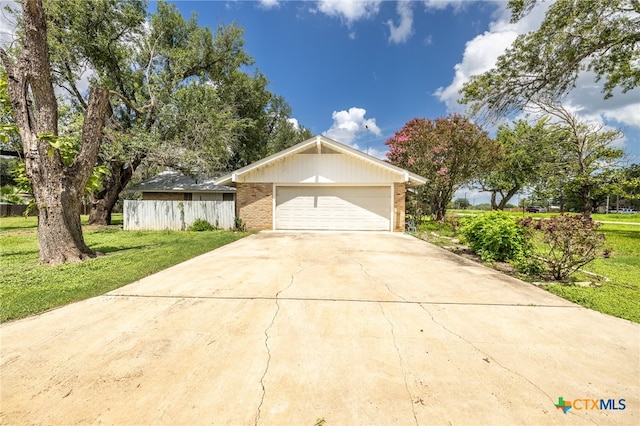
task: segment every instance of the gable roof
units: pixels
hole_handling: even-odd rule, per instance
[[[178,171],[171,170],[162,172],[132,187],[131,190],[145,192],[236,192],[235,188],[216,184],[212,178],[204,176],[193,178]]]
[[[323,148],[328,148],[354,157],[402,176],[407,186],[418,186],[426,183],[426,178],[423,177],[391,164],[341,143],[321,135],[317,135],[307,140],[234,171],[215,180],[215,184],[222,185],[228,185],[237,182],[237,178],[241,175],[282,159],[288,156],[303,152],[316,146],[319,154]]]

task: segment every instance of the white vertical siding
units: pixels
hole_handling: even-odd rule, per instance
[[[233,229],[235,217],[235,201],[193,201],[125,200],[124,204],[123,225],[124,230],[183,230],[191,226],[196,219],[202,219],[221,229]]]
[[[254,182],[295,183],[361,183],[366,184],[400,182],[404,181],[404,176],[385,169],[372,163],[370,164],[350,155],[342,154],[296,154],[284,158],[280,161],[269,164],[249,172],[241,177],[241,181],[245,183]]]

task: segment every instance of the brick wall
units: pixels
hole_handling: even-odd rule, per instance
[[[245,224],[248,230],[271,230],[273,222],[273,187],[271,183],[237,183],[236,188],[236,211],[237,215]]]
[[[406,190],[405,183],[394,183],[394,232],[404,232],[405,228],[405,194]]]

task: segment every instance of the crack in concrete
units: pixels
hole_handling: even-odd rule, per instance
[[[407,303],[411,303],[405,298],[391,289],[387,283],[376,276],[369,273],[367,269],[364,267],[362,263],[357,260],[354,259],[356,263],[360,266],[363,272],[370,278],[380,283],[385,286],[388,292],[402,300],[403,302]]]
[[[407,372],[405,368],[405,364],[396,340],[395,329],[393,322],[390,319],[385,312],[382,304],[378,304],[381,310],[383,315],[389,324],[391,329],[391,333],[393,338],[393,342],[402,372],[406,391],[409,397],[409,401],[411,405],[412,412],[414,420],[416,425],[419,425],[414,405],[414,400],[408,385],[407,378]]]
[[[300,268],[292,275],[288,285],[277,292],[274,298],[276,306],[276,309],[270,323],[264,332],[265,338],[264,343],[267,353],[267,360],[264,371],[261,377],[260,382],[262,393],[261,399],[257,409],[254,425],[257,426],[261,415],[261,410],[266,393],[266,389],[264,384],[264,380],[268,372],[271,359],[271,351],[269,345],[269,331],[274,324],[280,309],[279,297],[281,293],[289,289],[293,285],[295,278],[304,268]]]
[[[419,425],[414,405],[414,400],[408,385],[407,376],[407,371],[405,367],[405,363],[399,347],[398,348],[395,332],[395,327],[393,323],[386,313],[382,302],[378,303],[383,315],[391,327],[391,333],[393,338],[393,342],[402,372],[406,391],[408,395],[411,406],[413,417],[416,425]],[[356,260],[355,260],[367,276],[381,284],[384,285],[388,292],[402,300],[405,303],[409,302],[403,296],[393,291],[387,283],[376,276],[370,274],[363,264]]]
[[[518,372],[511,369],[502,364],[489,354],[485,352],[478,347],[476,345],[459,334],[446,327],[445,325],[436,320],[432,313],[422,304],[419,305],[430,317],[432,322],[437,325],[450,334],[457,337],[457,338],[465,343],[481,354],[486,357],[485,361],[490,360],[504,370],[519,377],[524,380],[537,389],[549,399],[553,403],[554,401],[552,397],[543,390],[536,384],[523,375]]]

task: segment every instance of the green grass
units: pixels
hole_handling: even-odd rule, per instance
[[[604,233],[606,238],[605,247],[611,251],[609,258],[600,258],[587,265],[583,269],[608,278],[610,281],[601,281],[597,287],[585,287],[568,284],[548,284],[543,287],[552,293],[591,309],[621,318],[640,323],[640,225],[629,225],[617,223],[604,223],[597,231]],[[440,246],[451,246],[451,239],[456,233],[449,223],[440,224],[428,221],[419,227],[423,233],[417,236]],[[607,215],[593,215],[595,220],[605,220],[609,222],[621,222],[640,223],[640,215],[611,214]],[[584,274],[578,273],[573,277],[573,281],[593,281],[595,277]],[[541,217],[547,217],[554,214],[532,214],[533,218]],[[524,277],[520,277],[532,281],[540,281],[540,277]],[[439,237],[432,234],[437,234],[443,237]],[[480,214],[485,212],[474,212]]]
[[[597,221],[612,222],[621,222],[636,223],[640,223],[640,214],[592,214],[592,218]]]
[[[611,250],[611,257],[597,259],[582,269],[610,278],[610,282],[603,282],[601,287],[585,287],[553,284],[545,286],[548,291],[586,307],[608,314],[640,323],[640,226],[634,225],[604,224],[599,229],[606,237],[605,247]],[[576,279],[588,281],[591,277],[578,275]]]
[[[38,221],[36,216],[22,217],[24,216],[15,216],[11,217],[4,217],[0,218],[0,232],[11,231],[31,231],[36,232],[37,224]],[[121,226],[123,223],[123,217],[122,213],[116,213],[112,215],[112,226]],[[87,225],[88,217],[87,215],[81,215],[81,222],[83,225]]]
[[[106,255],[77,264],[66,264],[53,267],[39,264],[37,238],[35,230],[36,219],[4,218],[0,222],[0,322],[15,319],[38,313],[76,301],[103,294],[183,261],[241,238],[248,234],[227,231],[197,232],[165,231],[121,231],[117,225],[103,229],[84,230],[85,240],[89,246]]]
[[[37,225],[37,218],[32,216],[28,217],[17,216],[15,217],[4,217],[0,218],[0,232],[11,231],[16,231],[27,230],[35,232]]]
[[[617,222],[640,223],[640,214],[602,214],[594,213],[591,218],[596,221],[613,222]],[[523,217],[530,216],[534,218],[547,218],[561,214],[556,212],[552,213],[533,213],[525,212],[523,215],[522,211],[515,211],[513,212],[505,212],[508,214],[515,217]],[[474,215],[486,213],[488,211],[478,210],[459,210],[447,210],[447,214],[456,215]],[[568,213],[571,214],[578,214],[576,213]]]

